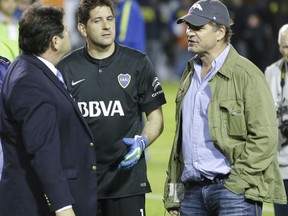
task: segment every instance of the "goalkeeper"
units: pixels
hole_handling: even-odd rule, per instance
[[[163,123],[162,105],[166,103],[165,97],[162,88],[151,63],[147,55],[135,50],[119,44],[115,41],[115,20],[111,0],[81,0],[78,12],[78,30],[86,39],[86,45],[72,53],[62,60],[57,67],[62,73],[68,88],[75,99],[93,134],[95,146],[91,144],[91,148],[95,148],[97,157],[98,195],[98,205],[97,216],[145,216],[145,193],[152,192],[147,178],[145,156],[142,152],[162,133]],[[147,115],[144,121],[142,113]]]

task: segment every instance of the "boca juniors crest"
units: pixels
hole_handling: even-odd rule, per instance
[[[118,81],[120,85],[122,88],[126,88],[129,84],[131,80],[131,76],[128,74],[122,74],[118,75]]]

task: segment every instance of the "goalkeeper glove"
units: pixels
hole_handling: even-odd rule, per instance
[[[118,165],[118,169],[129,169],[136,165],[146,147],[148,146],[148,139],[144,136],[139,136],[137,135],[133,138],[124,138],[123,141],[130,149],[128,153],[124,156],[124,160]]]

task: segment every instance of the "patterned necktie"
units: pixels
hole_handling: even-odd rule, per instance
[[[63,85],[68,92],[71,98],[75,100],[68,89],[65,83],[62,75],[61,72],[57,70],[56,76],[57,76],[59,80]]]
[[[67,91],[67,87],[65,83],[62,75],[60,71],[58,69],[56,75],[61,82]]]

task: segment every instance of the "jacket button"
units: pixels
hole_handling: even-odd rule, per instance
[[[50,206],[51,206],[50,202],[47,195],[45,194],[44,194],[46,201],[49,207]]]
[[[96,169],[96,166],[92,166],[92,170],[95,171],[96,171],[97,167]]]
[[[90,142],[92,143],[89,143],[89,147],[92,147],[90,148],[94,147],[94,143]]]

